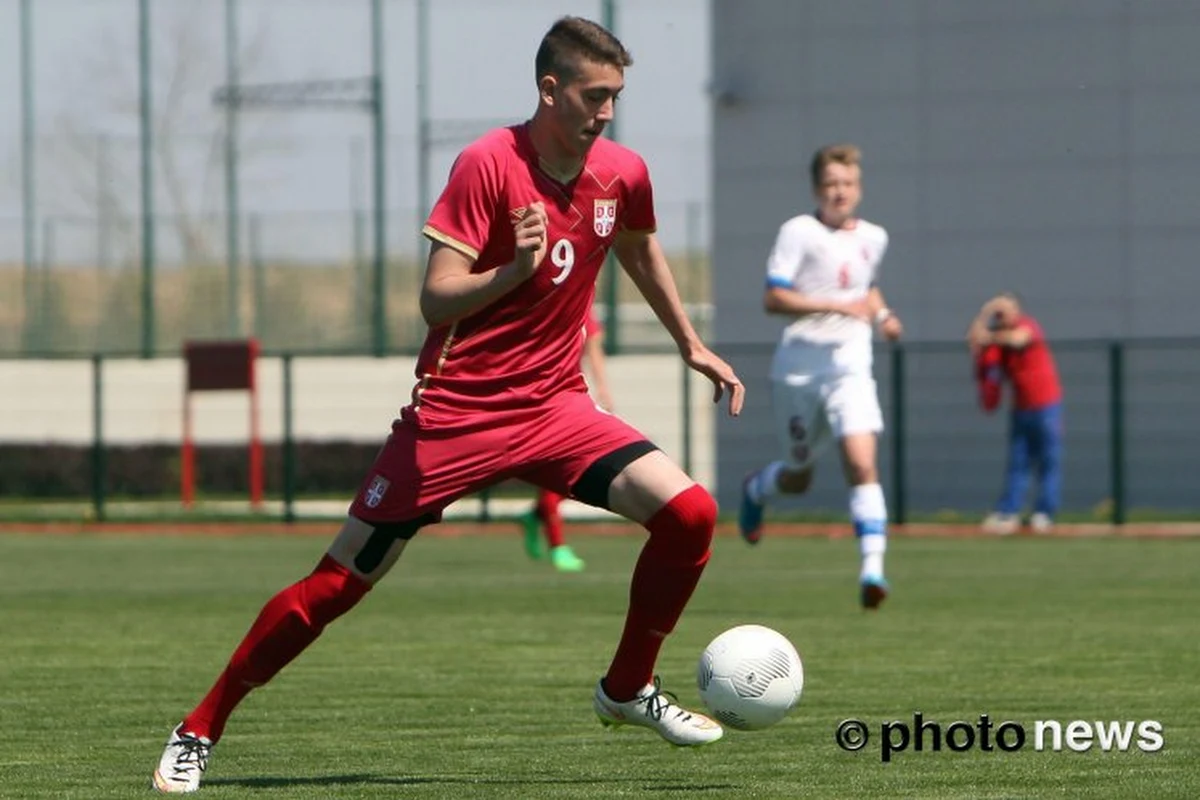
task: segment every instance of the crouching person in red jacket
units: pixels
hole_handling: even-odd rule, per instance
[[[991,533],[1012,534],[1019,528],[1025,495],[1032,478],[1036,473],[1039,488],[1029,526],[1037,533],[1050,531],[1060,504],[1063,436],[1062,389],[1053,355],[1038,322],[1022,310],[1015,294],[1003,293],[985,303],[968,330],[968,345],[973,357],[980,404],[989,413],[1000,406],[1005,380],[1011,385],[1011,403],[1007,469],[1004,490],[993,512],[984,521],[984,529]]]

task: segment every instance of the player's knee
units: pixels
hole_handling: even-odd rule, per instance
[[[407,541],[414,537],[421,527],[437,521],[437,517],[431,513],[418,518],[400,521],[378,522],[358,521],[369,528],[370,532],[353,557],[353,566],[364,576],[369,576],[381,567],[397,541]]]
[[[799,469],[786,469],[781,471],[777,479],[777,485],[782,493],[796,495],[805,493],[811,486],[814,474],[814,470],[810,467]]]
[[[878,473],[874,464],[866,463],[847,463],[845,466],[845,476],[847,481],[850,486],[859,486],[878,482]]]
[[[705,489],[698,484],[685,491],[681,495],[689,495],[687,506],[681,517],[682,522],[696,537],[705,541],[705,547],[711,542],[718,516],[718,506],[712,495]]]
[[[326,554],[303,584],[302,606],[309,625],[318,632],[331,622],[353,608],[371,588],[370,584]]]
[[[647,525],[653,540],[657,539],[662,545],[671,547],[677,556],[685,560],[698,562],[706,560],[710,549],[718,513],[716,501],[708,491],[697,484],[677,495],[653,517]]]

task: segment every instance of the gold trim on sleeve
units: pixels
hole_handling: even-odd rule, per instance
[[[422,234],[428,238],[450,247],[474,260],[478,260],[480,254],[477,250],[463,242],[438,230],[427,224],[422,229]]]

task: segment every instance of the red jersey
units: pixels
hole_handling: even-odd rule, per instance
[[[514,224],[533,202],[543,201],[549,221],[546,256],[534,276],[474,315],[430,330],[416,364],[417,386],[405,415],[426,423],[484,412],[531,410],[559,392],[588,392],[580,364],[584,337],[579,335],[593,302],[596,279],[618,231],[653,231],[656,225],[651,184],[645,163],[636,153],[608,139],[598,139],[589,151],[579,175],[564,184],[543,171],[525,124],[492,131],[467,147],[456,160],[446,186],[423,229],[424,235],[474,259],[472,273],[486,272],[515,260]]]
[[[1013,403],[1017,410],[1035,410],[1060,402],[1062,398],[1062,391],[1055,362],[1040,326],[1034,318],[1023,314],[1017,321],[1015,328],[1029,330],[1033,337],[1024,348],[1003,347],[1002,352],[1002,366],[1013,387]]]

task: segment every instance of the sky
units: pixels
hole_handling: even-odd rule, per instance
[[[36,202],[41,240],[49,218],[56,259],[85,262],[96,255],[98,208],[136,215],[139,208],[137,41],[137,0],[34,0],[33,93],[36,116]],[[616,0],[616,31],[635,57],[618,111],[617,137],[644,154],[654,179],[663,239],[670,243],[684,238],[689,214],[703,216],[709,197],[709,0]],[[261,217],[264,247],[279,254],[340,252],[346,247],[352,209],[369,207],[369,125],[366,113],[307,109],[287,112],[248,111],[242,115],[240,207]],[[456,154],[470,137],[499,122],[524,120],[534,109],[533,57],[542,34],[559,15],[570,13],[602,20],[602,0],[429,0],[431,66],[427,78],[430,117],[437,132],[455,132],[433,148],[429,162],[431,190],[436,195]],[[212,102],[212,90],[225,82],[225,0],[150,0],[155,106],[161,113],[155,194],[157,210],[200,225],[212,237],[219,228],[225,193],[218,135],[223,113]],[[236,0],[243,84],[363,76],[370,72],[370,0]],[[417,0],[384,0],[384,31],[389,239],[393,248],[408,251],[417,243]],[[21,154],[19,0],[0,0],[0,91],[11,100],[0,107],[0,263],[14,263],[21,255]],[[159,248],[168,259],[179,237],[165,235]]]

